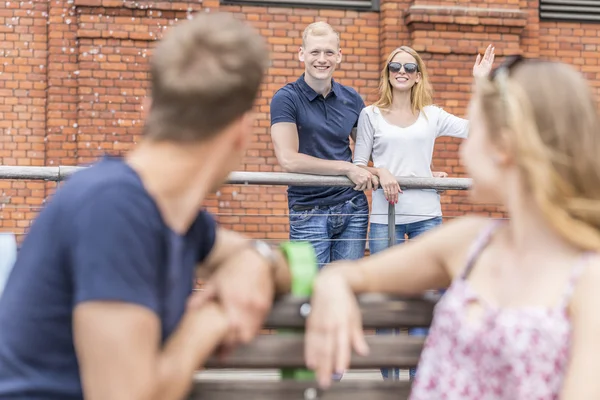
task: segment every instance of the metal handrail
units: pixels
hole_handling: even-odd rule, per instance
[[[237,184],[299,186],[329,186],[350,187],[354,186],[351,180],[344,176],[331,176],[304,174],[276,172],[256,172],[234,171],[228,177],[226,184]],[[79,166],[0,166],[0,179],[19,179],[53,181],[63,181],[76,172],[87,167]],[[425,189],[448,190],[468,190],[471,185],[471,178],[433,178],[411,177],[398,177],[398,182],[403,189]]]
[[[226,181],[227,184],[252,185],[314,186],[328,186],[351,187],[355,184],[345,176],[331,176],[277,172],[257,172],[235,171],[230,173]],[[52,181],[60,182],[65,180],[74,173],[88,167],[80,166],[0,166],[0,179],[18,179]],[[467,190],[471,187],[471,178],[434,178],[412,177],[396,177],[401,189]],[[395,206],[390,204],[388,208],[388,244],[392,247],[395,243]]]

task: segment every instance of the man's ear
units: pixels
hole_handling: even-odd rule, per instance
[[[300,46],[298,52],[298,58],[300,62],[304,62],[304,50],[302,46]]]
[[[150,110],[152,105],[152,101],[151,97],[147,96],[145,96],[142,101],[141,108],[140,106],[141,117],[141,121],[145,120]]]
[[[237,123],[238,125],[236,130],[235,128],[235,136],[233,144],[235,150],[241,151],[245,151],[249,143],[253,133],[253,129],[255,124],[256,118],[256,114],[252,111],[250,111],[241,116]]]

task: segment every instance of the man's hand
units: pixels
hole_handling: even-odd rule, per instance
[[[189,307],[200,307],[209,300],[215,300],[221,304],[230,322],[230,331],[223,344],[223,350],[226,352],[238,344],[250,342],[260,330],[273,302],[275,286],[273,272],[268,260],[264,258],[251,247],[236,249],[237,254],[232,255],[224,259],[222,265],[217,266],[215,272],[208,280],[202,290],[193,294],[188,303]]]
[[[346,175],[355,185],[354,190],[361,191],[367,190],[371,190],[374,184],[377,184],[377,180],[373,178],[374,175],[365,169],[355,165],[351,165]]]
[[[380,186],[380,179],[377,175],[373,174],[372,175],[372,186],[373,190],[377,190]]]

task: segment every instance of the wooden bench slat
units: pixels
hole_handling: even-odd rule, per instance
[[[300,368],[305,367],[304,356],[304,334],[284,334],[260,335],[252,342],[247,345],[238,347],[232,354],[222,361],[214,357],[210,358],[206,364],[206,368],[241,368],[245,369],[264,368]],[[405,368],[417,366],[424,341],[424,337],[416,337],[404,335],[373,335],[365,337],[370,349],[369,355],[363,357],[353,354],[351,360],[351,368],[364,369],[387,367]]]
[[[408,398],[410,390],[410,383],[406,381],[343,381],[334,383],[327,391],[320,390],[315,381],[241,381],[237,380],[227,381],[212,381],[202,380],[195,383],[188,400],[237,400],[241,399],[264,400],[389,400],[404,400]]]
[[[363,327],[368,329],[376,328],[425,327],[430,326],[436,298],[398,298],[377,294],[367,294],[358,297],[362,315]],[[300,313],[300,306],[309,303],[309,299],[291,296],[284,296],[276,301],[264,325],[267,329],[284,328],[305,328],[305,319]]]

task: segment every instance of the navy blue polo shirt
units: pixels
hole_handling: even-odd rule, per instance
[[[107,159],[72,176],[57,192],[35,220],[23,244],[0,301],[0,399],[57,400],[79,400],[83,398],[78,362],[73,340],[73,310],[78,304],[91,301],[115,301],[136,304],[155,313],[161,322],[163,344],[177,327],[186,307],[186,302],[194,287],[195,265],[203,261],[212,249],[216,235],[216,222],[207,212],[201,212],[186,234],[176,234],[166,225],[155,202],[146,190],[137,173],[120,159]]]
[[[294,82],[289,83],[277,91],[272,99],[270,107],[271,113],[271,125],[282,122],[295,123],[297,127],[300,153],[327,160],[335,160],[352,162],[352,155],[349,138],[353,129],[357,124],[360,113],[365,106],[364,102],[360,96],[353,88],[342,85],[332,79],[332,88],[329,94],[324,97],[313,90],[306,82],[303,75]],[[359,194],[351,187],[323,187],[289,186],[288,191],[288,203],[290,208],[295,206],[300,207],[327,206],[343,203]]]

